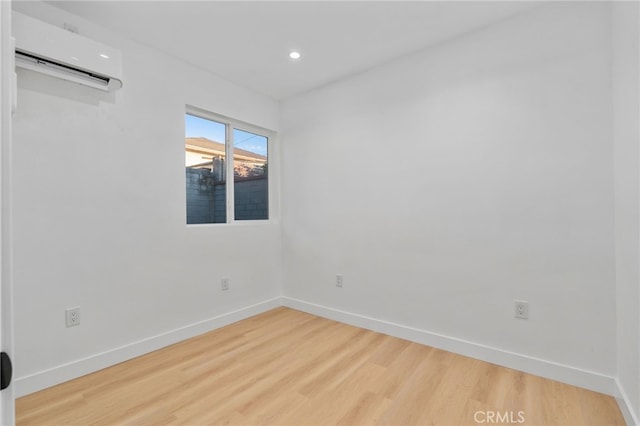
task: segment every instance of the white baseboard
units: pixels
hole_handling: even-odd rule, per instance
[[[636,425],[636,426],[640,425],[640,420],[637,413],[634,412],[633,406],[630,402],[629,398],[621,384],[616,377],[615,381],[617,389],[616,399],[627,425]]]
[[[99,370],[190,338],[264,312],[282,306],[281,298],[277,297],[269,300],[211,318],[116,348],[94,355],[19,378],[15,379],[15,392],[16,398],[32,393]]]
[[[609,376],[507,351],[492,347],[423,330],[331,308],[288,297],[282,297],[283,305],[295,309],[344,323],[412,341],[517,370],[613,396],[617,394],[617,387],[615,379]]]

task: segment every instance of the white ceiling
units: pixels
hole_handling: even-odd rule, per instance
[[[534,6],[533,2],[483,1],[385,1],[255,1],[51,1],[49,3],[216,74],[240,85],[280,100],[365,70],[506,18]],[[292,49],[299,50],[304,57],[294,63],[287,56]]]

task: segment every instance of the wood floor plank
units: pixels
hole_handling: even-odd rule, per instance
[[[383,412],[388,408],[390,401],[382,396],[371,392],[362,393],[353,405],[352,405],[336,424],[339,426],[366,425],[372,425],[377,424]]]
[[[463,407],[470,396],[474,387],[478,380],[479,374],[477,366],[481,361],[474,360],[470,358],[459,356],[453,356],[450,363],[444,371],[444,374],[437,388],[437,397],[432,397],[427,400],[420,414],[417,424],[459,424],[465,421],[471,421],[472,418],[462,419],[463,412],[459,410],[452,410],[451,407]]]
[[[394,400],[404,385],[412,375],[421,368],[424,361],[428,356],[432,352],[433,348],[413,343],[409,343],[389,366],[386,374],[380,384],[380,388],[379,392],[387,398]]]
[[[388,336],[384,336],[384,338],[377,349],[373,353],[371,357],[371,361],[388,368],[397,358],[411,343],[409,341]]]
[[[424,412],[423,407],[429,403],[430,399],[439,397],[438,388],[447,371],[447,366],[455,355],[448,352],[436,350],[432,350],[410,377],[404,382],[398,394],[392,399],[393,403],[380,419],[380,424],[389,425],[399,424],[402,425],[416,425],[421,424],[420,419],[429,414]]]
[[[308,401],[309,399],[294,391],[287,391],[283,394],[278,394],[276,398],[272,398],[269,404],[263,406],[262,410],[252,413],[251,412],[252,417],[248,424],[255,425],[281,425],[286,424],[283,420],[289,413],[297,409]]]
[[[604,397],[604,395],[593,392],[583,389],[579,389],[578,392],[582,409],[584,422],[585,425],[597,425],[604,424],[611,421],[607,413],[617,408],[617,405],[613,399]],[[624,421],[616,418],[617,424],[624,425]]]
[[[100,425],[276,425],[280,426],[321,425],[468,425],[493,423],[535,425],[625,425],[616,401],[612,397],[404,340],[347,325],[286,308],[278,308],[270,311],[60,385],[18,399],[16,403],[17,426]]]

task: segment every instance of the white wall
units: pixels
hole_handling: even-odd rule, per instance
[[[290,298],[435,333],[610,377],[616,374],[616,338],[614,238],[610,5],[602,3],[550,3],[507,21],[285,102],[282,111],[282,164],[284,295]],[[530,301],[530,320],[513,319],[513,299]],[[344,288],[334,285],[336,273],[344,274]]]
[[[615,182],[616,278],[617,282],[617,374],[621,389],[628,405],[635,413],[637,424],[640,416],[640,303],[639,286],[640,282],[639,269],[639,225],[640,215],[639,206],[640,180],[639,171],[640,109],[639,105],[640,87],[638,81],[640,75],[639,56],[639,8],[636,2],[618,2],[613,4],[613,45],[613,95]]]
[[[185,226],[184,111],[188,104],[277,131],[279,114],[277,103],[145,47],[124,39],[42,3],[23,2],[14,6],[18,10],[59,25],[64,21],[77,25],[81,33],[123,50],[124,89],[108,94],[27,71],[19,71],[19,110],[14,122],[14,212],[16,377],[24,382],[19,394],[50,383],[47,379],[38,380],[39,372],[58,380],[66,374],[55,374],[56,368],[161,334],[280,296],[281,288],[281,235],[279,225]],[[64,309],[81,306],[81,326],[65,329]],[[231,290],[220,292],[220,277],[230,276]],[[100,364],[99,359],[82,365],[85,370]],[[274,166],[272,175],[277,180],[277,170]]]

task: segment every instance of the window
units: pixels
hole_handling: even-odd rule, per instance
[[[188,111],[185,116],[186,213],[186,224],[228,223],[233,221],[262,220],[269,220],[269,183],[268,174],[269,132],[263,129],[215,116],[209,113]]]

